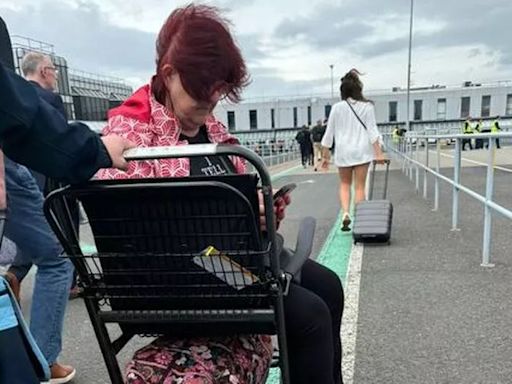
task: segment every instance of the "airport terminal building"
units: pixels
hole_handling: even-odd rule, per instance
[[[415,123],[422,123],[461,120],[467,117],[489,119],[499,116],[504,117],[512,117],[512,81],[483,84],[469,82],[456,86],[432,85],[434,86],[413,88],[410,93],[410,120]],[[316,120],[327,118],[333,104],[339,101],[339,97],[332,98],[326,95],[307,97],[272,98],[247,100],[237,105],[222,103],[215,109],[215,115],[233,131],[278,129],[276,128],[296,128],[306,125],[310,126],[316,124]],[[399,124],[406,120],[406,103],[407,97],[405,89],[397,87],[382,91],[366,91],[366,96],[374,102],[377,122],[380,126]]]

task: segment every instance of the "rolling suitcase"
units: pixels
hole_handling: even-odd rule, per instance
[[[376,162],[372,162],[372,167],[370,175],[369,190],[369,200],[359,202],[355,208],[353,232],[354,243],[390,243],[393,211],[393,206],[390,201],[386,199],[388,182],[390,160],[386,160],[385,164],[386,166],[383,195],[382,200],[373,200],[373,195],[376,167]]]

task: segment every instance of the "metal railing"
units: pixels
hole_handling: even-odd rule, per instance
[[[257,144],[245,145],[259,155],[263,160],[266,166],[269,167],[289,162],[296,160],[300,158],[300,151],[297,144],[290,142],[278,142],[280,143],[262,144]]]
[[[434,211],[439,210],[440,186],[440,180],[452,186],[452,231],[459,231],[459,193],[463,192],[484,205],[484,218],[482,260],[481,265],[485,267],[494,267],[491,262],[492,220],[492,213],[496,212],[512,221],[512,211],[500,205],[493,201],[496,146],[496,139],[512,139],[512,133],[474,134],[470,135],[458,134],[454,135],[446,134],[409,132],[397,142],[393,140],[392,135],[387,134],[383,136],[386,150],[402,161],[402,170],[411,181],[415,180],[416,191],[420,193],[420,168],[423,172],[423,198],[428,199],[428,174],[434,175]],[[469,139],[481,139],[488,142],[487,167],[485,196],[461,184],[461,156],[462,142]],[[440,173],[441,163],[441,140],[455,141],[453,168],[454,166],[454,175],[452,179]],[[435,147],[435,163],[434,168],[430,167],[429,144],[433,139]],[[420,158],[420,153],[424,150],[423,163]]]

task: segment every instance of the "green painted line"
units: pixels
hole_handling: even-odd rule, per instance
[[[90,255],[96,253],[97,251],[96,247],[92,244],[82,243],[81,242],[80,247],[82,251],[85,255]]]
[[[317,261],[321,264],[334,271],[342,281],[344,287],[347,279],[348,268],[353,241],[352,232],[342,232],[341,230],[342,212],[340,211],[335,223],[331,229],[317,258]],[[271,368],[266,384],[280,384],[280,373],[279,368]]]
[[[353,242],[352,232],[342,232],[341,229],[342,213],[340,212],[337,219],[328,236],[318,256],[317,261],[328,268],[334,271],[345,285],[348,269]]]

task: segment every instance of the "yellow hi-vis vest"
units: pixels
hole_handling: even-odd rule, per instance
[[[393,142],[397,143],[398,142],[399,142],[400,137],[398,133],[398,129],[396,127],[392,132],[392,138]]]
[[[491,125],[491,133],[497,133],[501,130],[500,129],[498,126],[498,121],[496,120],[495,119]]]
[[[469,120],[466,120],[463,127],[463,133],[466,134],[471,134],[473,133],[473,129]]]

